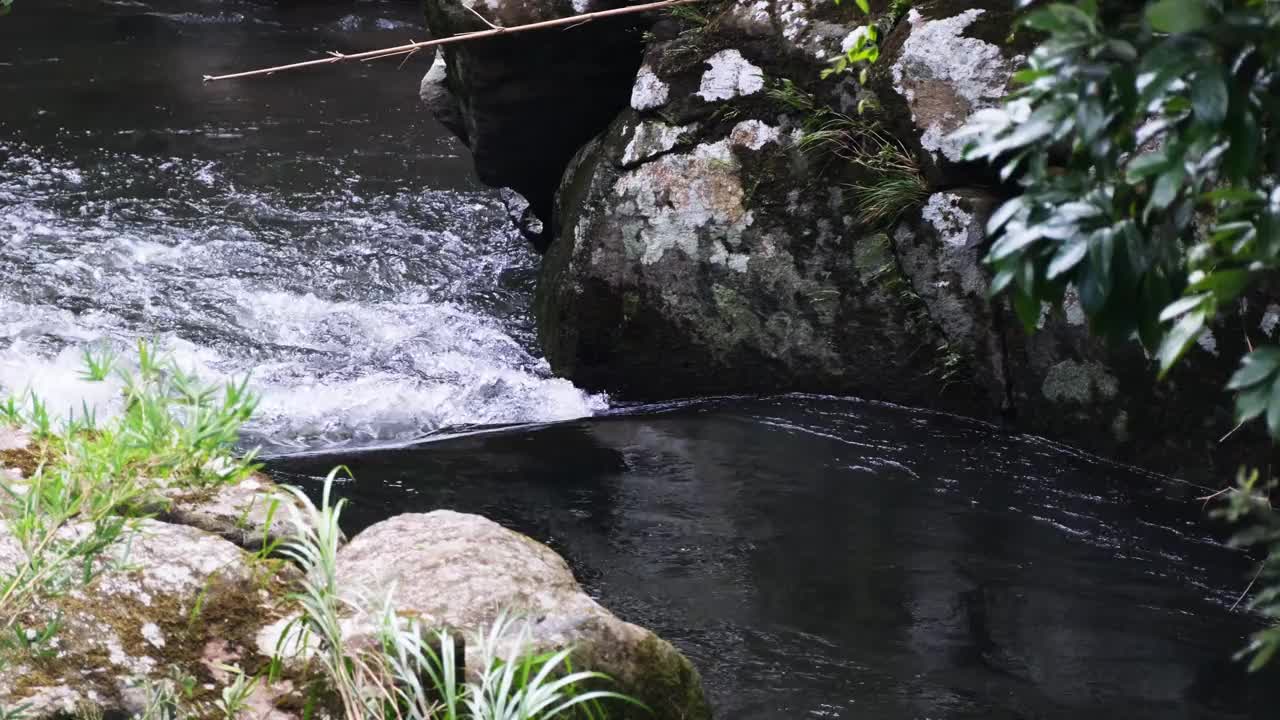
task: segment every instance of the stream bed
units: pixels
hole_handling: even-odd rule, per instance
[[[346,463],[357,479],[342,483],[348,533],[397,513],[445,508],[478,512],[549,544],[566,557],[589,592],[621,617],[655,629],[694,659],[722,720],[813,718],[1264,718],[1280,707],[1280,668],[1250,677],[1232,657],[1259,624],[1236,605],[1252,567],[1206,520],[1198,488],[1114,466],[1043,441],[950,417],[848,399],[808,396],[706,399],[656,407],[626,407],[552,377],[536,346],[529,310],[537,259],[511,226],[497,192],[477,184],[464,149],[418,107],[415,93],[427,58],[332,67],[250,81],[204,84],[201,75],[396,44],[422,37],[414,2],[295,4],[233,0],[19,0],[0,28],[0,392],[37,391],[55,412],[112,411],[113,388],[78,379],[81,348],[105,343],[122,352],[144,337],[208,379],[250,375],[263,404],[244,442],[262,446],[272,476],[315,490],[331,466]]]

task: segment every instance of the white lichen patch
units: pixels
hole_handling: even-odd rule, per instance
[[[591,6],[591,0],[572,0],[571,4],[576,14],[582,14],[588,12]]]
[[[628,255],[647,265],[659,262],[670,250],[678,248],[689,258],[700,258],[700,237],[704,233],[732,246],[740,239],[743,231],[753,223],[753,216],[743,205],[745,193],[739,175],[740,167],[732,152],[729,138],[714,143],[699,145],[689,152],[664,155],[621,175],[612,188],[619,206],[634,218],[622,225],[623,245]],[[729,264],[727,253],[720,258]]]
[[[895,90],[907,100],[914,122],[922,132],[921,143],[926,150],[954,161],[962,161],[964,141],[951,139],[951,135],[974,111],[996,105],[1005,94],[1007,85],[1014,70],[1014,62],[1005,58],[998,46],[961,34],[986,10],[975,8],[946,19],[928,19],[913,8],[908,15],[911,31],[892,70]]]
[[[1086,316],[1080,300],[1078,292],[1074,285],[1070,285],[1066,289],[1063,296],[1062,305],[1066,318],[1067,323],[1072,326],[1083,326],[1086,321]]]
[[[970,229],[974,221],[973,215],[961,207],[961,197],[952,193],[943,192],[930,195],[922,210],[922,219],[934,229],[942,243],[951,248],[962,248],[968,245]]]
[[[631,107],[639,112],[660,107],[667,102],[669,94],[669,86],[665,83],[647,66],[642,66],[637,73],[631,96]]]
[[[1267,338],[1273,337],[1277,324],[1280,324],[1280,305],[1272,304],[1268,305],[1264,312],[1259,324],[1259,328]]]
[[[810,10],[810,4],[801,0],[794,0],[790,2],[779,2],[779,18],[784,38],[794,43],[805,31],[810,25],[808,14]]]
[[[140,633],[144,640],[155,648],[165,648],[165,640],[162,632],[159,626],[152,622],[146,622],[140,629]]]
[[[1049,368],[1041,387],[1044,397],[1055,402],[1067,401],[1082,404],[1094,401],[1103,401],[1113,399],[1118,391],[1118,382],[1105,366],[1092,361],[1080,362],[1072,360],[1064,360]]]
[[[745,253],[731,251],[722,245],[717,245],[712,250],[708,257],[708,261],[712,264],[726,267],[735,272],[744,273],[748,270],[750,255]]]
[[[731,130],[729,137],[731,144],[754,150],[761,150],[766,144],[779,142],[780,132],[778,128],[769,125],[759,120],[752,119],[740,122]]]
[[[706,101],[711,102],[731,99],[735,97],[753,94],[764,88],[764,76],[762,70],[745,59],[737,49],[727,49],[717,53],[707,60],[709,68],[702,76],[699,90],[696,94]]]
[[[621,160],[624,166],[639,163],[671,150],[677,145],[680,137],[691,129],[692,125],[674,126],[658,121],[640,123],[635,129],[631,138],[624,150]]]

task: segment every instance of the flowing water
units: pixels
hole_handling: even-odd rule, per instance
[[[0,23],[0,297],[0,385],[11,391],[33,387],[59,410],[79,407],[79,352],[86,343],[152,337],[184,363],[212,375],[238,376],[252,369],[254,386],[264,395],[256,439],[282,449],[397,440],[461,425],[555,420],[587,415],[605,404],[552,377],[534,349],[527,295],[536,259],[510,224],[496,193],[478,186],[460,146],[415,103],[421,62],[399,71],[395,62],[345,65],[254,82],[204,85],[201,74],[404,41],[419,34],[412,5],[335,4],[330,10],[276,8],[269,2],[54,3],[35,0]]]
[[[1235,605],[1252,567],[1204,520],[1200,489],[1118,468],[1049,444],[962,420],[846,399],[811,397],[705,400],[659,408],[618,409],[550,375],[534,341],[528,307],[536,259],[510,226],[497,194],[476,184],[465,151],[415,105],[423,62],[353,64],[230,84],[201,84],[200,75],[403,42],[420,35],[413,3],[370,2],[293,5],[237,0],[21,0],[0,26],[0,390],[34,389],[66,413],[90,403],[110,412],[112,388],[81,382],[77,374],[81,347],[153,338],[180,362],[212,377],[251,375],[264,404],[247,442],[266,446],[273,475],[311,487],[335,463],[348,463],[358,479],[340,488],[354,503],[346,519],[351,532],[395,513],[446,507],[482,513],[554,546],[604,605],[674,641],[701,669],[720,718],[1217,718],[1274,717],[1280,694],[1275,671],[1250,678],[1230,656],[1259,624]]]

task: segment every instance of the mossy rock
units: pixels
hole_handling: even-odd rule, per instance
[[[57,630],[48,641],[29,649],[7,648],[7,671],[0,680],[0,708],[30,703],[29,717],[59,717],[87,704],[108,712],[128,713],[138,711],[140,683],[163,681],[177,674],[193,678],[195,691],[186,704],[192,708],[208,707],[228,678],[218,670],[217,663],[234,663],[250,675],[262,669],[270,659],[257,653],[257,630],[288,612],[284,583],[291,574],[283,565],[259,562],[238,547],[198,529],[142,519],[94,562],[98,574],[87,584],[19,611],[17,625],[25,631],[41,629],[54,622]],[[6,525],[0,523],[0,573],[13,571],[25,558]],[[64,535],[68,536],[86,531],[73,525]]]

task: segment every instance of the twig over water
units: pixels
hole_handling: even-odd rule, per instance
[[[704,0],[662,0],[654,2],[577,15],[511,27],[500,27],[481,17],[490,29],[459,34],[443,38],[351,54],[345,54],[329,51],[329,57],[223,75],[204,75],[205,82],[272,74],[279,72],[346,61],[358,60],[365,61],[414,53],[424,48],[468,41],[533,30],[579,25],[599,19],[644,12],[680,5],[695,3]]]

